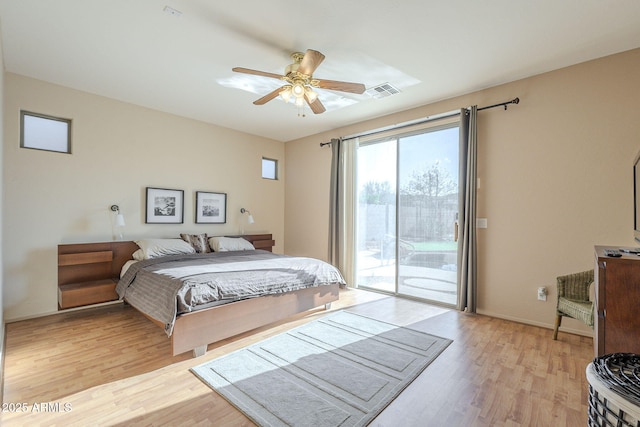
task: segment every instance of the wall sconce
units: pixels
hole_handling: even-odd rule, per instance
[[[253,217],[251,213],[247,210],[245,208],[241,208],[240,210],[241,214],[247,213],[248,215],[248,219],[247,219],[249,224],[253,224],[255,222]]]
[[[122,230],[125,225],[124,215],[120,213],[119,206],[117,205],[111,205],[110,210],[116,213],[115,220],[114,224],[116,228],[116,234],[119,240],[124,240],[123,237],[123,230]]]

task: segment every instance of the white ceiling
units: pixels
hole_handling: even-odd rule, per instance
[[[315,0],[134,0],[0,0],[0,17],[5,69],[9,71],[100,95],[282,141],[291,140],[619,52],[640,47],[640,1],[636,0]],[[306,117],[299,117],[296,107],[277,99],[258,107],[251,103],[277,87],[279,80],[237,74],[230,70],[236,66],[282,74],[292,52],[316,49],[327,56],[313,77],[363,83],[367,88],[387,82],[400,88],[401,94],[381,99],[319,90],[328,112],[315,116],[307,107]],[[165,5],[183,13],[179,17],[164,11]]]

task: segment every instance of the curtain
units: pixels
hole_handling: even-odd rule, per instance
[[[328,261],[332,264],[337,267],[341,258],[340,236],[340,232],[341,220],[340,222],[341,202],[340,191],[342,186],[340,185],[343,180],[339,165],[341,160],[340,156],[342,141],[341,139],[332,139],[330,144],[332,151],[330,183],[329,223]]]
[[[460,210],[458,220],[459,233],[458,252],[458,309],[471,313],[476,313],[477,273],[476,211],[477,165],[477,106],[473,106],[468,109],[461,109],[460,137],[459,200]]]
[[[357,163],[356,158],[357,154],[358,138],[344,140],[340,139],[331,139],[332,155],[330,192],[329,234],[328,255],[329,262],[340,270],[349,286],[355,286],[355,271],[354,260],[356,223],[355,219],[357,203],[355,199],[356,189]]]

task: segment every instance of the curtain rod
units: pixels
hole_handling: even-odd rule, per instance
[[[509,104],[519,104],[519,98],[517,97],[512,100],[501,103],[500,103],[489,106],[482,107],[477,109],[479,111],[496,107],[503,106],[506,111]]]
[[[359,134],[347,137],[343,137],[343,139],[348,139],[373,135],[387,131],[391,129],[400,129],[411,126],[422,124],[455,116],[460,114],[460,111],[445,113],[416,121],[393,127],[393,126],[374,131],[367,133]],[[509,104],[519,104],[519,98],[517,97],[512,100],[492,105],[479,108],[476,110],[479,111],[488,109],[503,106],[506,111]],[[333,139],[332,141],[320,143],[320,147],[333,144]]]

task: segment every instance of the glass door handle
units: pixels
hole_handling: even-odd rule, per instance
[[[454,242],[456,242],[458,241],[458,237],[459,229],[458,221],[455,221],[454,224]]]

